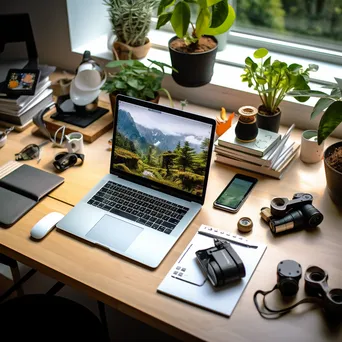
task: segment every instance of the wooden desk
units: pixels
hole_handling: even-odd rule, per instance
[[[65,213],[95,185],[109,170],[110,153],[107,149],[107,141],[112,135],[108,132],[93,143],[85,146],[86,161],[81,168],[72,168],[62,173],[66,183],[53,192],[13,227],[0,230],[0,251],[52,277],[78,289],[135,318],[184,340],[198,339],[215,341],[342,341],[342,331],[327,324],[321,311],[305,305],[276,321],[267,321],[260,317],[253,304],[253,293],[259,289],[271,289],[276,281],[276,266],[282,259],[294,259],[301,263],[304,270],[310,265],[317,265],[329,271],[329,287],[342,287],[342,250],[340,246],[342,233],[342,212],[335,207],[326,191],[323,163],[305,166],[298,158],[281,181],[261,176],[258,183],[238,214],[234,215],[212,208],[213,201],[236,172],[250,173],[212,162],[205,205],[194,221],[184,233],[158,268],[151,270],[126,259],[78,240],[55,230],[44,240],[39,243],[29,240],[29,232],[32,226],[48,212],[55,211]],[[235,232],[237,220],[243,216],[250,216],[254,222],[254,229],[247,237],[267,244],[268,248],[230,319],[225,318],[155,292],[157,287],[202,223]],[[314,204],[326,216],[319,229],[313,232],[302,231],[275,238],[259,217],[260,208],[268,205],[274,196],[290,197],[296,192],[311,192],[314,196]],[[0,151],[0,165],[13,159],[14,153],[30,143],[44,140],[30,135],[30,129],[21,133],[11,133],[8,143]],[[54,172],[51,160],[60,150],[45,146],[39,168]],[[297,299],[304,297],[304,282],[302,278]],[[273,297],[275,305],[283,305],[277,292]],[[37,166],[36,161],[29,161],[30,165]],[[206,115],[218,114],[209,110]],[[298,140],[301,132],[294,132]]]

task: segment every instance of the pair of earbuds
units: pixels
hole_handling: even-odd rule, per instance
[[[314,303],[321,307],[327,315],[333,318],[337,318],[342,316],[342,289],[340,288],[331,289],[328,285],[328,273],[318,266],[311,266],[307,268],[304,275],[305,287],[305,292],[309,297],[305,298],[291,306],[283,309],[274,310],[268,306],[265,299],[267,295],[277,289],[279,290],[283,297],[290,297],[296,295],[299,289],[299,283],[302,276],[302,268],[300,264],[292,260],[284,260],[279,263],[277,267],[277,283],[272,290],[266,291],[258,290],[254,295],[254,302],[258,311],[263,318],[277,318],[289,312],[297,306],[306,303]],[[263,295],[263,305],[266,310],[267,311],[261,310],[257,301],[257,297],[259,294]]]

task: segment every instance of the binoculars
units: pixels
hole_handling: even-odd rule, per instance
[[[317,227],[322,222],[324,217],[320,211],[312,205],[313,197],[311,194],[303,193],[295,193],[291,201],[287,198],[273,198],[270,204],[270,208],[266,207],[261,209],[261,216],[265,222],[267,222],[271,230],[274,234],[297,228],[298,229],[306,227],[311,228]]]
[[[216,239],[214,239],[215,246],[204,250],[200,250],[195,253],[200,266],[203,272],[208,278],[211,283],[214,287],[220,287],[230,282],[238,280],[245,277],[246,273],[244,264],[229,242]]]
[[[330,315],[335,315],[341,317],[342,313],[342,288],[337,288],[333,289],[329,288],[327,282],[328,278],[328,274],[324,270],[317,266],[312,266],[307,269],[304,277],[305,283],[305,292],[310,296],[315,297],[319,297],[321,300],[321,305],[326,313]]]
[[[341,320],[342,316],[342,288],[337,288],[331,289],[328,285],[328,273],[318,266],[311,266],[307,268],[304,275],[305,287],[305,292],[309,296],[290,306],[280,309],[273,309],[268,306],[266,302],[266,296],[275,290],[278,289],[283,297],[294,296],[298,292],[300,280],[302,276],[302,269],[300,264],[293,260],[282,260],[277,266],[277,283],[272,290],[266,291],[259,290],[255,292],[253,300],[259,313],[263,318],[270,319],[278,318],[292,310],[299,305],[306,303],[312,303],[321,307],[329,318],[335,320]],[[257,300],[257,295],[263,295],[263,311],[261,308]]]

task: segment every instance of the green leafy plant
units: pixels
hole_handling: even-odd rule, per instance
[[[128,59],[130,60],[123,60],[111,61],[105,67],[112,68],[120,67],[120,71],[114,74],[111,74],[101,89],[109,93],[121,94],[145,100],[150,100],[156,98],[159,91],[163,91],[169,99],[171,106],[173,106],[173,102],[171,96],[167,90],[161,86],[161,84],[165,74],[165,67],[170,68],[177,72],[176,70],[167,64],[152,60],[147,60],[151,63],[148,67],[140,61]]]
[[[158,4],[160,0],[104,0],[104,4],[108,6],[108,11],[113,31],[116,36],[118,41],[134,47],[141,46],[146,44],[146,37],[149,31],[152,13],[152,11]]]
[[[229,30],[235,20],[235,13],[233,8],[228,4],[228,0],[161,0],[158,9],[158,16],[157,29],[165,25],[166,23],[171,22],[171,26],[178,37],[184,40],[187,45],[194,44],[194,45],[198,44],[200,37],[204,35],[216,35],[221,34]],[[191,22],[191,14],[196,17],[196,22]],[[187,32],[190,24],[192,28],[192,33]]]
[[[321,91],[307,90],[297,90],[289,92],[287,95],[295,96],[296,98],[309,97],[315,97],[319,99],[313,109],[311,116],[311,120],[318,116],[321,112],[325,110],[324,114],[322,116],[319,124],[318,133],[318,144],[321,144],[335,129],[342,121],[342,79],[335,78],[337,83],[330,86],[325,86],[324,88],[332,89],[331,90],[330,94]]]
[[[246,58],[245,63],[244,74],[241,75],[243,82],[248,82],[248,87],[252,87],[257,91],[262,102],[262,105],[259,111],[267,115],[275,115],[279,110],[279,106],[282,101],[288,92],[292,90],[310,90],[309,84],[309,72],[318,70],[318,66],[314,64],[310,64],[308,68],[304,69],[301,65],[293,63],[289,65],[276,59],[272,64],[271,57],[265,58],[268,54],[268,50],[264,48],[260,48],[255,51],[253,56],[260,61],[258,63],[254,62],[252,58],[248,57]],[[298,97],[297,100],[301,102],[307,101],[309,97]]]

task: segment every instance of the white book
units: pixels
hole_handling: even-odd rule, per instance
[[[262,129],[258,128],[258,134],[255,140],[251,142],[243,142],[239,141],[236,137],[235,130],[235,125],[234,125],[218,138],[218,145],[236,150],[242,152],[261,157],[265,155],[268,151],[274,147],[281,138],[280,134],[269,131]]]
[[[271,150],[267,152],[264,156],[260,157],[252,155],[225,147],[218,145],[218,142],[215,142],[214,147],[214,151],[217,153],[231,158],[244,160],[261,166],[270,167],[273,161],[271,157],[278,146],[278,144],[274,146]],[[279,156],[278,159],[282,157],[282,156],[286,151],[288,149],[294,145],[294,141],[287,141],[283,150]]]
[[[299,149],[300,145],[295,143],[293,147],[286,153],[286,157],[280,162],[276,169],[262,166],[247,162],[242,160],[230,158],[222,155],[217,154],[215,161],[228,165],[258,173],[266,175],[274,178],[281,179],[282,175],[288,168],[291,162],[295,157]]]

